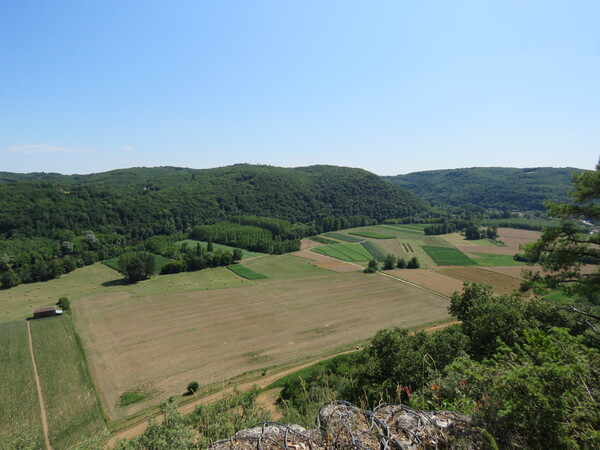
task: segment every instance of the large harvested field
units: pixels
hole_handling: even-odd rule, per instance
[[[437,292],[450,297],[456,291],[461,292],[463,287],[463,281],[457,279],[443,274],[434,269],[405,269],[401,270],[397,269],[387,273],[399,278]]]
[[[39,404],[31,354],[29,348],[29,340],[26,321],[0,323],[0,448],[17,448],[16,443],[18,439],[26,437],[34,448],[43,448],[44,444]]]
[[[78,444],[96,435],[105,429],[103,417],[85,368],[85,364],[77,344],[69,317],[55,317],[30,321],[35,358],[45,403],[51,444],[55,449],[72,448]]]
[[[411,327],[447,318],[447,299],[386,277],[356,273],[337,273],[317,267],[310,260],[287,256],[272,256],[245,261],[249,268],[266,275],[269,279],[253,281],[244,287],[185,292],[156,293],[142,296],[127,291],[84,298],[77,303],[76,319],[94,376],[106,409],[112,418],[120,417],[175,394],[181,394],[190,380],[198,380],[203,385],[217,383],[245,372],[297,361],[316,355],[328,353],[370,338],[378,329],[395,326]],[[123,408],[116,407],[119,395],[144,383],[159,392],[156,397],[148,401]]]
[[[506,275],[481,268],[454,266],[436,268],[437,273],[450,277],[462,282],[467,281],[477,282],[491,286],[493,290],[496,294],[506,294],[511,293],[520,286],[520,281],[511,276]]]

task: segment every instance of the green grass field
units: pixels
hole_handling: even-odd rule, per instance
[[[525,263],[514,260],[513,256],[509,255],[490,254],[484,253],[472,253],[478,257],[472,260],[479,266],[489,267],[494,266],[524,266]]]
[[[314,248],[310,251],[350,262],[359,261],[368,261],[374,257],[360,244],[334,244],[326,246]]]
[[[246,279],[251,280],[262,279],[266,279],[266,276],[247,267],[243,265],[239,264],[228,265],[227,268],[238,275]]]
[[[456,248],[445,247],[423,246],[423,250],[433,259],[436,264],[441,265],[451,265],[464,266],[477,265],[474,261]]]
[[[35,357],[45,402],[51,443],[55,449],[71,448],[106,429],[102,413],[87,372],[85,362],[68,316],[39,319],[30,321]]]
[[[191,247],[195,247],[199,242],[203,246],[204,250],[206,248],[207,242],[203,241],[199,241],[190,239],[179,241],[174,244],[179,247],[184,244],[182,243],[187,243]],[[258,256],[264,256],[266,253],[254,252],[248,250],[242,249],[242,259],[252,258]],[[213,243],[213,247],[216,251],[217,249],[221,250],[233,252],[235,247],[228,246],[223,244]]]
[[[374,239],[393,239],[396,237],[395,236],[388,235],[384,235],[379,233],[372,232],[363,231],[359,232],[353,232],[349,233],[349,234],[362,237]]]
[[[362,241],[363,239],[358,238],[351,236],[347,234],[336,232],[326,232],[328,233],[323,233],[323,236],[351,243],[357,243]]]
[[[382,225],[377,225],[376,228],[384,229],[388,231],[394,231],[414,234],[423,235],[424,233],[424,228],[430,225],[424,224],[404,224],[400,225],[400,224],[396,225],[390,224],[384,224]]]
[[[22,448],[43,448],[44,443],[39,404],[32,360],[29,348],[29,341],[26,320],[16,322],[0,323],[0,448],[19,448],[17,443],[19,439],[29,442],[31,446]]]
[[[172,259],[166,258],[160,255],[154,255],[155,259],[155,268],[152,275],[157,275],[161,272],[162,267],[168,263],[173,261]],[[119,268],[118,264],[119,256],[114,258],[102,261],[102,265],[103,264],[118,272],[119,272]]]

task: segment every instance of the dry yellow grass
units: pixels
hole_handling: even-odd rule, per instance
[[[246,262],[251,268],[267,275],[268,279],[240,288],[133,296],[129,293],[98,295],[79,301],[76,310],[76,321],[88,356],[88,360],[106,409],[111,418],[121,417],[172,395],[181,394],[190,380],[197,380],[202,384],[209,384],[228,379],[247,371],[289,363],[369,339],[378,329],[395,326],[409,327],[447,318],[447,299],[381,276],[358,273],[337,273],[314,266],[310,261],[290,256],[272,256]],[[150,383],[159,393],[156,398],[121,409],[116,407],[119,395],[142,382]]]

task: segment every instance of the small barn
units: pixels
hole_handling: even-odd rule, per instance
[[[34,309],[33,314],[34,318],[38,318],[49,317],[58,315],[62,314],[62,310],[58,309],[57,310],[55,306],[51,306],[47,307],[43,307]]]

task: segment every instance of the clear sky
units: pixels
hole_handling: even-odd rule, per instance
[[[206,168],[244,162],[290,167],[319,164],[360,167],[385,176],[431,169],[483,166],[537,167],[542,166],[593,168],[600,155],[600,1],[503,0],[445,1],[290,1],[213,1],[89,0],[59,1],[0,0],[0,171],[31,172],[89,173],[134,166],[178,166]]]

